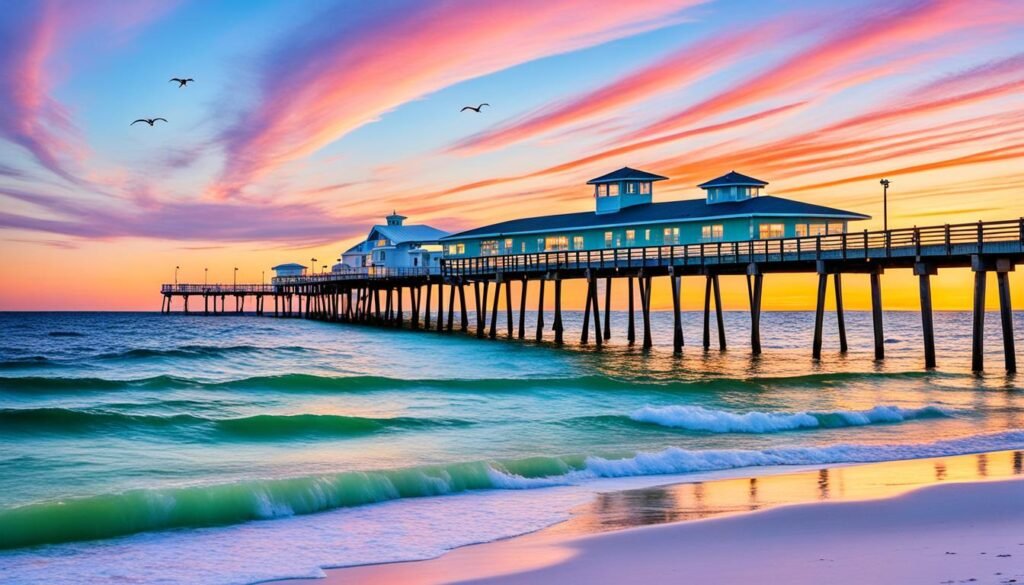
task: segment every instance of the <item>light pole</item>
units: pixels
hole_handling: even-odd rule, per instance
[[[327,265],[323,265],[322,268],[322,274],[326,274]]]
[[[178,272],[180,268],[180,266],[176,266],[175,269],[174,278],[174,282],[176,286],[178,283]]]
[[[204,285],[205,287],[208,283],[208,268],[204,267]]]
[[[312,263],[311,264],[311,269],[310,269],[313,275],[317,274],[316,273],[315,270],[317,259],[314,257],[315,258],[311,258]]]
[[[888,224],[887,201],[887,192],[891,182],[887,179],[881,179],[880,183],[883,187],[883,227],[884,231],[888,232]]]
[[[233,279],[233,287],[237,287],[237,274],[238,268],[234,266]]]
[[[261,271],[261,284],[264,285],[265,285],[265,270]]]

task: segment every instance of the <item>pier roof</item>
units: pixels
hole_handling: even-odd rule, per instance
[[[587,182],[588,185],[616,182],[629,180],[648,181],[656,181],[667,180],[667,177],[628,167],[627,166],[602,176],[592,179]]]
[[[307,267],[303,265],[296,263],[286,263],[275,266],[271,268],[272,270],[287,269],[306,269]]]
[[[854,220],[869,219],[870,216],[828,207],[771,196],[764,196],[744,200],[707,205],[705,198],[648,204],[630,207],[613,214],[597,214],[593,212],[585,212],[524,218],[497,223],[447,236],[443,240],[450,240],[521,233],[546,232],[571,229],[583,229],[687,221],[694,221],[732,217],[769,216],[798,216]]]
[[[409,242],[419,242],[426,243],[435,242],[448,235],[448,232],[426,225],[374,225],[371,231],[371,236],[369,239],[373,239],[372,234],[376,233],[395,244],[399,244]]]

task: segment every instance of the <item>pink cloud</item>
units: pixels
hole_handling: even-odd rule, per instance
[[[279,165],[306,156],[404,103],[456,83],[548,55],[574,50],[671,23],[670,16],[701,0],[642,0],[602,5],[598,11],[586,0],[524,0],[505,3],[481,3],[445,2],[434,5],[420,2],[382,3],[358,15],[344,5],[325,11],[284,43],[287,48],[272,55],[266,67],[257,105],[221,134],[226,160],[222,175],[209,190],[214,197],[229,197]]]
[[[627,136],[623,140],[634,140],[669,131],[800,88],[830,71],[901,48],[934,39],[944,34],[980,25],[1005,23],[1007,10],[992,10],[1000,4],[990,0],[966,3],[959,0],[914,0],[874,12],[870,16],[848,24],[838,34],[830,35],[821,41],[772,67],[692,106],[658,120]]]
[[[473,135],[454,145],[449,151],[464,153],[475,153],[498,148],[539,135],[570,124],[590,120],[600,115],[691,83],[732,64],[756,46],[772,42],[783,30],[783,26],[760,25],[756,31],[745,28],[726,34],[716,34],[712,39],[701,39],[648,66],[592,91],[551,106],[493,129]]]

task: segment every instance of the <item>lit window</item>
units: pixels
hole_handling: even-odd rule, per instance
[[[465,244],[460,242],[457,246],[457,253],[460,254],[465,254]]]
[[[633,182],[630,182],[626,183],[626,193],[629,194],[635,194],[637,191],[637,183]]]
[[[578,235],[573,237],[573,248],[576,250],[581,250],[585,248],[584,240],[583,236]]]
[[[388,245],[388,240],[386,239],[380,239],[375,242],[375,247],[380,247]]]
[[[625,234],[626,236],[626,245],[631,246],[635,245],[635,236],[636,234],[635,230],[626,230]]]
[[[706,225],[702,226],[702,239],[706,241],[722,241],[724,234],[724,226],[721,224],[714,224],[712,225]]]
[[[640,183],[640,193],[644,195],[652,193],[651,192],[651,183],[649,182],[644,182]]]
[[[808,224],[795,224],[795,233],[796,237],[806,237],[808,234]]]
[[[545,241],[544,238],[537,238],[537,249],[536,247],[537,252],[543,252],[544,250]]]
[[[759,235],[760,239],[780,238],[784,236],[784,224],[778,223],[772,223],[770,224],[760,224],[759,229]]]
[[[522,253],[526,253],[526,242],[522,240],[521,245],[520,252]]]
[[[457,246],[454,244],[450,244],[447,249],[448,250],[448,254],[453,255],[457,253]]]
[[[568,237],[563,235],[561,236],[550,236],[545,238],[545,251],[563,251],[568,249]]]
[[[645,229],[644,232],[644,238],[645,242],[650,242],[651,240],[651,230],[649,229]]]
[[[512,252],[514,243],[512,238],[508,238],[504,240],[504,250],[508,253]]]
[[[619,195],[619,183],[612,183],[608,185],[608,196],[615,196]]]
[[[826,235],[827,231],[827,227],[826,224],[817,223],[813,223],[808,225],[808,235],[813,237],[814,236]]]
[[[841,223],[829,223],[826,231],[830,234],[839,234],[844,233],[845,229],[845,224],[840,222]]]
[[[663,243],[667,245],[675,244],[679,244],[679,239],[680,229],[677,227],[671,228],[667,227],[663,229]]]
[[[495,240],[488,240],[486,241],[481,241],[480,246],[480,254],[485,256],[488,255],[498,255],[498,242]]]
[[[613,247],[613,232],[609,231],[604,233],[604,244],[605,248],[609,248]]]

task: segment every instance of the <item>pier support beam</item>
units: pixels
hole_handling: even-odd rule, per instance
[[[822,341],[822,334],[826,291],[827,293],[827,274],[823,273],[818,273],[818,279],[817,298],[814,327],[812,356],[816,360],[821,359]]]
[[[680,311],[681,278],[675,275],[674,270],[670,269],[669,276],[671,285],[673,302],[673,349],[674,353],[678,354],[682,352],[683,342],[683,335]]]
[[[634,280],[632,276],[627,278],[628,294],[628,312],[627,335],[627,340],[628,344],[633,345],[635,342],[635,326],[634,293]]]
[[[449,294],[448,309],[446,329],[448,333],[453,332],[454,322],[456,291],[456,287],[454,283],[449,283]]]
[[[459,287],[460,320],[460,331],[466,331],[468,327],[468,314],[466,305],[465,288],[464,282],[460,279],[458,287]]]
[[[603,338],[605,341],[610,340],[610,310],[612,294],[612,278],[607,276],[605,283],[604,323]]]
[[[759,270],[756,265],[751,265],[748,269],[747,284],[748,282],[748,293],[750,304],[751,326],[751,350],[753,355],[761,355],[762,349],[760,331],[760,320],[761,312],[764,275]],[[753,282],[751,286],[751,279]]]
[[[706,275],[705,297],[703,329],[703,346],[706,351],[710,348],[710,306],[712,294],[714,298],[720,350],[725,351],[727,347],[724,325],[724,318],[721,297],[719,279],[718,275]]]
[[[600,318],[600,310],[598,300],[598,286],[596,277],[591,279],[592,285],[591,290],[592,298],[592,302],[591,304],[593,312],[595,336],[595,343],[599,349],[602,345],[602,330]]]
[[[438,332],[442,332],[444,327],[444,315],[445,311],[444,306],[444,298],[443,281],[439,281],[437,286],[438,290],[437,322],[436,329]]]
[[[490,339],[496,339],[496,326],[502,282],[500,278],[495,280],[495,291],[492,310],[491,314],[489,336]]]
[[[562,286],[561,279],[557,277],[555,278],[554,301],[554,306],[555,306],[553,322],[553,328],[555,335],[555,343],[561,345],[564,341],[563,335],[564,329],[562,321],[561,304],[562,297],[561,292]]]
[[[544,315],[544,296],[546,279],[542,277],[539,281],[539,285],[537,319],[535,338],[537,342],[543,341]]]
[[[528,281],[525,276],[521,280],[520,302],[518,320],[518,339],[525,339],[525,318],[528,287]]]
[[[431,325],[431,310],[430,306],[431,302],[432,286],[428,278],[426,285],[426,301],[423,306],[423,324],[425,330],[429,330]]]
[[[643,318],[643,338],[642,349],[649,349],[653,347],[650,323],[650,309],[652,293],[652,277],[643,275],[640,279],[640,288]]]
[[[987,271],[981,266],[976,263],[974,267],[973,312],[972,335],[972,372],[980,372],[984,371],[984,336],[985,302],[986,283]]]
[[[919,277],[920,304],[925,360],[925,367],[929,369],[936,367],[934,332],[930,276],[937,273],[935,266],[917,262],[914,267],[914,274]]]
[[[582,329],[580,341],[580,344],[585,345],[589,343],[589,328],[590,322],[591,306],[593,295],[592,295],[594,284],[588,273],[587,280],[586,300],[584,309]],[[598,335],[600,335],[600,331],[598,331]]]
[[[842,283],[842,275],[837,271],[833,276],[834,289],[838,331],[840,344],[840,353],[848,353],[848,342],[845,321],[845,316],[843,300]]]
[[[1005,369],[1009,373],[1017,372],[1014,335],[1013,330],[1013,318],[1009,280],[1009,272],[1013,271],[1014,267],[1009,261],[997,261],[997,280],[1003,341]]]
[[[510,339],[514,337],[513,321],[513,317],[511,281],[505,283],[505,298],[506,312],[507,332]]]
[[[870,280],[872,311],[873,336],[875,360],[883,360],[885,355],[884,348],[884,338],[881,287],[880,277],[883,272],[879,269],[870,273]]]

